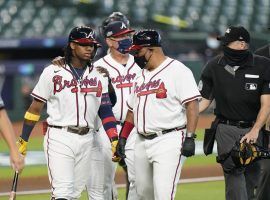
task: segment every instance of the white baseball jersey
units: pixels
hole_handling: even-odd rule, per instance
[[[90,129],[94,129],[94,122],[100,106],[102,93],[108,93],[108,83],[107,78],[103,77],[94,67],[87,67],[83,75],[80,84],[76,79],[69,66],[67,65],[61,69],[57,66],[51,65],[44,69],[37,84],[34,89],[31,95],[35,98],[47,103],[47,112],[49,116],[47,120],[48,124],[59,126],[70,126],[89,127]]]
[[[113,59],[110,54],[109,54],[95,62],[94,65],[95,67],[100,66],[107,69],[110,75],[111,81],[115,91],[117,97],[117,101],[114,107],[113,108],[113,112],[116,119],[118,121],[124,122],[126,115],[128,108],[127,110],[126,102],[131,92],[132,87],[136,76],[141,70],[138,66],[134,61],[134,56],[130,55],[127,63],[126,66],[124,66]]]
[[[128,108],[134,112],[134,124],[140,134],[149,134],[173,128],[180,127],[186,124],[186,116],[184,104],[195,99],[200,98],[200,94],[197,88],[197,86],[192,73],[185,65],[178,61],[170,58],[167,58],[159,67],[152,71],[142,70],[141,74],[135,79],[133,91],[128,101]]]

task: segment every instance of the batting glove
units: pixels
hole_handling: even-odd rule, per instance
[[[116,155],[121,158],[123,159],[126,158],[125,151],[126,140],[128,139],[121,137],[120,136],[116,150]]]
[[[111,143],[111,148],[113,157],[112,155],[112,161],[114,162],[118,162],[122,159],[120,157],[116,155],[116,148],[118,143],[118,139],[113,139]]]
[[[27,143],[29,142],[27,142],[20,137],[19,137],[18,141],[16,143],[19,149],[18,149],[20,153],[24,156],[26,155],[27,151]]]
[[[187,133],[185,140],[183,144],[182,151],[182,155],[187,156],[185,157],[189,157],[195,155],[195,140],[194,140],[196,137],[197,136],[193,133]]]

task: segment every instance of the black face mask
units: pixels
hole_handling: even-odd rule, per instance
[[[145,68],[145,67],[148,62],[145,57],[144,55],[139,57],[137,56],[135,56],[134,59],[135,63],[142,69]]]
[[[240,66],[246,63],[248,59],[250,53],[248,49],[244,50],[235,50],[230,48],[226,46],[223,47],[224,55],[229,65],[234,66]]]

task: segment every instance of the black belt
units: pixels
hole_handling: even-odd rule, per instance
[[[186,124],[185,126],[173,128],[171,129],[164,130],[160,132],[162,136],[163,135],[174,131],[178,131],[181,130],[186,129]],[[153,139],[159,136],[159,135],[161,135],[156,133],[147,135],[139,133],[139,135],[146,139],[152,140]]]
[[[90,128],[86,127],[73,127],[70,126],[66,127],[68,132],[74,133],[80,135],[85,135],[89,132]],[[65,128],[65,127],[53,125],[48,125],[49,127],[54,128],[61,129]]]
[[[253,126],[255,122],[256,121],[237,121],[225,119],[221,119],[220,118],[219,123],[224,124],[225,124],[238,127],[239,128],[249,128]]]

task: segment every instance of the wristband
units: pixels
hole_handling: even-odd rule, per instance
[[[38,115],[31,113],[27,111],[25,114],[24,118],[27,120],[31,121],[35,121],[35,122],[39,121],[40,117],[40,115]]]
[[[134,127],[134,124],[130,122],[126,121],[125,121],[122,128],[120,133],[120,137],[127,139],[130,133]]]
[[[196,134],[192,132],[187,132],[186,135],[187,138],[196,138]]]

